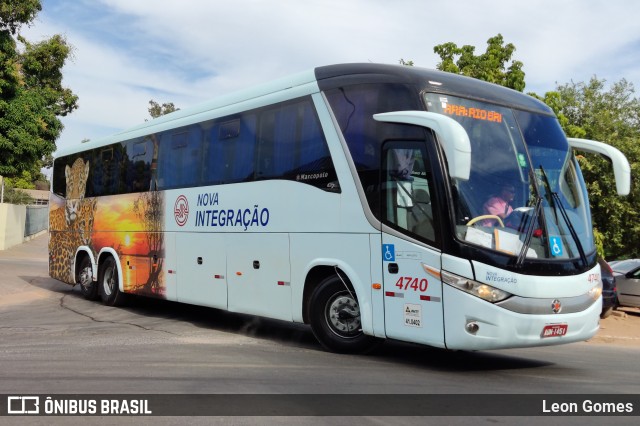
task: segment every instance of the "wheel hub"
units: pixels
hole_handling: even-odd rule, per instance
[[[92,279],[92,271],[90,267],[85,267],[87,268],[82,269],[79,276],[80,280],[80,285],[81,285],[86,288],[87,288],[91,285]]]
[[[359,305],[354,299],[349,296],[339,296],[333,300],[328,309],[329,320],[332,330],[340,335],[350,335],[359,333],[361,326]]]

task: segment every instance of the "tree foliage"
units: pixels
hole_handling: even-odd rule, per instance
[[[30,195],[22,191],[15,186],[9,181],[5,179],[3,198],[3,202],[11,204],[20,205],[26,205],[33,204],[35,201]]]
[[[57,35],[38,43],[30,43],[17,33],[22,25],[30,25],[41,8],[41,0],[0,0],[0,175],[9,176],[18,176],[25,170],[29,170],[36,163],[52,153],[56,147],[55,142],[64,127],[58,117],[64,116],[77,108],[77,96],[62,85],[62,68],[71,54],[71,48],[64,37]]]
[[[9,0],[0,2],[0,27],[7,30],[14,35],[22,24],[33,22],[38,12],[42,10],[40,0]]]
[[[159,117],[179,110],[172,102],[160,104],[153,100],[149,100],[149,106],[148,111],[151,117],[155,119]]]
[[[625,154],[631,166],[632,188],[629,196],[621,197],[617,195],[612,168],[609,162],[597,155],[577,152],[580,164],[587,186],[596,236],[602,238],[603,252],[600,254],[609,259],[624,257],[640,257],[640,187],[632,180],[640,175],[640,100],[634,96],[635,91],[633,85],[624,79],[607,87],[605,80],[594,77],[587,83],[568,83],[557,87],[555,91],[546,93],[542,99],[555,111],[567,135],[601,141],[616,147]]]
[[[14,188],[21,189],[40,189],[49,190],[49,183],[45,175],[41,171],[43,162],[38,161],[33,164],[31,168],[23,170],[20,174],[11,178],[5,178],[5,182]]]
[[[448,42],[434,47],[434,52],[440,56],[441,62],[437,65],[437,69],[448,72],[464,75],[508,87],[522,92],[525,87],[523,63],[519,61],[512,61],[512,57],[516,49],[512,42],[505,45],[503,36],[499,34],[487,40],[487,48],[485,53],[475,56],[475,46],[467,45],[459,47],[454,42]]]

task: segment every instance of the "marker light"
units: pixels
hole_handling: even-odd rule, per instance
[[[483,283],[458,276],[449,272],[441,271],[442,281],[443,282],[468,293],[480,298],[489,302],[494,303],[504,300],[511,296],[511,294],[507,292]]]

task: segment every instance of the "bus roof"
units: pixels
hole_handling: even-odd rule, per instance
[[[306,92],[311,93],[352,84],[373,83],[397,83],[417,85],[422,90],[426,92],[444,93],[482,100],[511,107],[547,114],[553,114],[550,108],[543,103],[531,97],[507,88],[475,79],[450,73],[409,66],[364,63],[360,64],[345,64],[324,66],[308,71],[292,75],[261,85],[222,96],[195,106],[183,109],[154,119],[104,138],[59,150],[55,156],[59,157],[151,134],[215,117],[218,110],[275,93],[292,89],[301,96]]]
[[[491,102],[509,107],[531,111],[544,114],[553,115],[553,111],[544,103],[532,97],[508,88],[461,75],[424,68],[399,65],[377,64],[363,63],[365,64],[352,64],[332,65],[316,68],[315,73],[321,90],[326,90],[351,84],[368,82],[375,83],[401,83],[418,85],[424,92],[442,93]]]

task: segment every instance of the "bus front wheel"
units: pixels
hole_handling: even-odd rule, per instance
[[[328,350],[340,353],[361,353],[371,349],[376,343],[376,339],[363,333],[359,305],[354,291],[348,287],[338,276],[332,276],[323,280],[313,291],[310,301],[310,320],[312,331],[319,342]]]
[[[99,278],[98,282],[100,298],[105,305],[112,306],[116,306],[120,304],[123,298],[123,294],[119,290],[119,279],[117,266],[114,257],[109,256],[100,267],[99,272]]]

